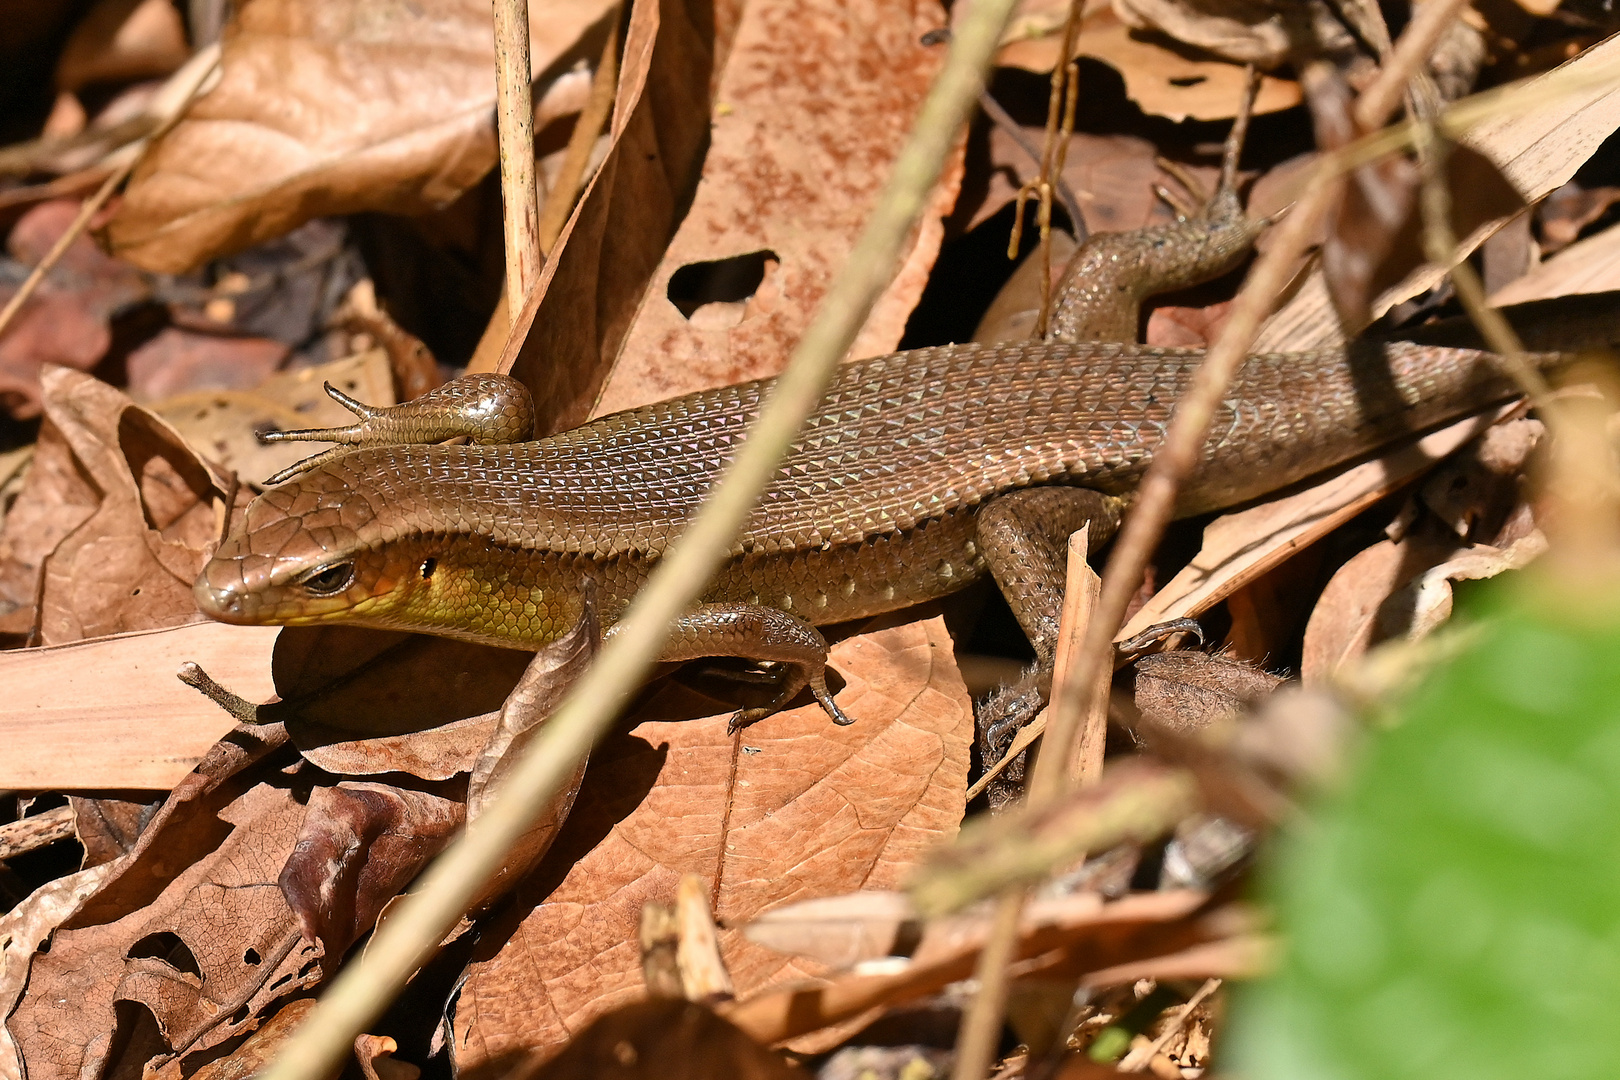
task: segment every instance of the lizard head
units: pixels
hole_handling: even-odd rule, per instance
[[[234,624],[303,624],[333,621],[359,621],[401,599],[400,546],[378,535],[376,509],[321,469],[267,491],[249,505],[240,527],[223,541],[193,585],[199,609],[215,619]]]
[[[428,633],[508,647],[539,647],[567,630],[578,620],[577,603],[550,584],[543,560],[514,558],[513,552],[469,525],[461,508],[477,505],[474,496],[457,493],[451,481],[430,482],[409,472],[398,459],[378,460],[390,450],[361,450],[315,468],[265,492],[249,505],[242,521],[204,566],[192,590],[200,610],[216,620],[243,625],[305,625],[347,623]]]

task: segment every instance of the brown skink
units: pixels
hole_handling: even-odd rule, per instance
[[[821,681],[826,645],[814,626],[869,616],[941,596],[993,572],[1042,656],[1051,654],[1063,539],[1088,518],[1100,544],[1146,468],[1202,352],[1104,343],[1028,343],[927,348],[845,364],[696,609],[677,625],[667,659],[730,655],[790,663],[797,671],[784,696],[808,683],[836,719],[842,719]],[[770,384],[764,380],[697,393],[613,415],[537,441],[485,446],[390,446],[353,450],[263,493],[206,566],[195,587],[202,610],[227,622],[265,624],[355,623],[433,633],[502,646],[536,648],[570,629],[581,613],[582,582],[593,581],[602,621],[612,625],[724,467]],[[1514,393],[1489,354],[1457,345],[1443,328],[1411,341],[1365,342],[1315,352],[1253,356],[1229,391],[1178,507],[1188,515],[1238,504]],[[1557,336],[1552,347],[1592,346],[1620,337],[1587,303],[1580,318],[1542,311],[1530,323]],[[500,376],[446,387],[473,401],[496,400]],[[1547,368],[1566,357],[1542,351],[1532,361]]]

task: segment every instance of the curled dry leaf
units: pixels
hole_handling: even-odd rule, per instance
[[[885,0],[853,8],[839,0],[760,0],[745,6],[718,87],[711,139],[692,204],[647,286],[647,294],[594,410],[599,415],[702,389],[776,374],[781,370],[857,240],[944,55],[944,48],[922,44],[920,36],[945,24],[944,10],[931,0]],[[853,356],[877,355],[896,347],[933,264],[962,173],[960,147],[945,167],[903,261],[850,350]]]
[[[486,811],[502,782],[567,693],[595,659],[601,637],[592,594],[587,594],[581,618],[569,632],[537,651],[499,713],[499,717],[472,768],[467,791],[467,818],[470,823]],[[479,911],[522,879],[547,852],[572,807],[587,767],[584,760],[545,812],[509,848],[499,870],[468,907]]]
[[[50,644],[198,620],[190,586],[202,565],[204,549],[218,536],[229,507],[230,480],[197,457],[173,429],[117,391],[87,375],[56,368],[45,379],[49,423],[43,430],[34,468],[8,518],[0,583],[15,628],[37,627],[39,641]],[[38,596],[38,612],[24,612],[24,605]]]
[[[355,1040],[355,1055],[364,1080],[418,1080],[421,1074],[420,1068],[408,1062],[397,1060],[392,1056],[398,1049],[398,1043],[392,1037],[362,1034]]]
[[[1568,181],[1620,124],[1620,92],[1612,78],[1594,78],[1592,84],[1522,111],[1505,111],[1462,134],[1460,142],[1496,165],[1503,177],[1530,204]],[[1343,339],[1318,268],[1312,272],[1293,297],[1268,320],[1255,344],[1255,351],[1303,350]],[[1446,269],[1424,264],[1377,297],[1370,310],[1378,318],[1395,305],[1425,292],[1441,281]],[[1589,49],[1557,70],[1602,74],[1620,62],[1620,40],[1610,39]],[[1478,226],[1462,238],[1458,256],[1464,258],[1508,221],[1501,216]]]
[[[777,904],[861,887],[892,888],[915,866],[928,846],[952,835],[961,817],[972,722],[969,705],[940,619],[899,626],[840,642],[832,651],[831,665],[847,681],[838,703],[857,723],[836,728],[814,704],[775,715],[729,738],[727,714],[683,721],[649,720],[598,747],[572,813],[551,851],[516,896],[517,906],[484,937],[451,1018],[453,1059],[461,1072],[538,1059],[603,1012],[642,996],[639,926],[644,903],[672,901],[681,874],[693,873],[709,884],[719,917],[729,926]],[[816,963],[789,960],[727,931],[721,934],[722,951],[740,996],[823,970]],[[712,703],[671,687],[653,698],[639,715],[672,717],[713,711]]]
[[[1489,576],[1524,565],[1546,547],[1525,497],[1523,473],[1545,430],[1538,420],[1520,419],[1494,426],[1427,478],[1418,495],[1423,512],[1411,503],[1395,523],[1417,521],[1355,555],[1334,574],[1313,609],[1304,637],[1301,674],[1308,684],[1328,678],[1339,666],[1387,639],[1421,637],[1450,615],[1450,581]]]
[[[241,9],[221,51],[222,78],[159,143],[136,171],[120,209],[105,229],[112,251],[141,267],[173,274],[282,234],[313,218],[369,210],[415,213],[445,205],[485,175],[495,162],[493,21],[488,5],[474,0],[434,0],[406,6],[367,0],[315,3],[306,0],[260,0]],[[548,72],[590,52],[581,40],[611,6],[611,0],[561,0],[531,9],[531,58],[536,72]]]
[[[1570,245],[1493,294],[1492,303],[1502,306],[1566,295],[1603,292],[1620,289],[1620,224]]]
[[[277,880],[306,940],[320,943],[324,967],[332,971],[352,944],[371,930],[381,909],[447,844],[466,816],[462,799],[374,782],[345,781],[312,790],[292,851]]]
[[[1225,916],[1221,910],[1205,916],[1206,895],[1198,892],[1174,891],[1134,895],[1102,905],[1093,897],[1073,897],[1047,903],[1036,901],[1019,930],[1016,953],[1018,977],[1034,980],[1065,978],[1095,988],[1133,981],[1120,975],[1126,965],[1150,972],[1157,964],[1188,966],[1185,953],[1212,944],[1251,941],[1252,926]],[[971,974],[990,928],[989,912],[979,911],[946,922],[952,930],[937,934],[927,955],[921,950],[899,971],[878,974],[848,973],[821,985],[792,985],[770,989],[723,1008],[725,1015],[761,1043],[774,1044],[848,1021],[878,1008],[890,1007],[931,994]]]

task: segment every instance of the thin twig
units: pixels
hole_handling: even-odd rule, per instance
[[[537,193],[535,183],[528,0],[493,0],[497,90],[497,119],[504,217],[507,305],[509,326],[515,325],[529,291],[539,277],[541,259],[538,226]]]
[[[1043,151],[1029,140],[1023,129],[987,90],[979,99],[980,107],[994,124],[1029,158],[1038,171],[1042,167]],[[1077,242],[1083,243],[1087,237],[1088,231],[1080,210],[1079,200],[1060,170],[1053,183],[1054,190],[1071,220],[1071,230]]]
[[[945,157],[977,95],[1012,6],[1012,0],[978,0],[958,28],[949,55],[923,106],[878,204],[848,260],[732,462],[687,530],[669,550],[593,664],[514,767],[481,817],[425,871],[420,882],[376,932],[367,951],[337,977],[305,1024],[287,1042],[261,1080],[304,1080],[329,1074],[348,1052],[356,1035],[377,1016],[453,925],[511,847],[548,805],[643,681],[667,639],[670,622],[696,600],[723,561],[735,535],[771,478],[893,273],[901,249],[937,181]]]
[[[81,205],[80,211],[0,312],[0,335],[3,335],[25,303],[31,298],[48,273],[85,230],[110,197],[141,162],[153,146],[181,119],[218,67],[218,48],[196,55],[172,77],[159,92],[160,97],[171,99],[172,111],[159,117],[148,134],[120,148],[114,154],[123,156],[123,161],[115,167],[92,196]]]
[[[541,252],[548,257],[571,213],[584,185],[591,155],[599,135],[611,115],[618,84],[620,8],[616,5],[609,17],[607,38],[592,83],[590,97],[575,123],[556,181],[549,191],[541,212],[538,233]]]

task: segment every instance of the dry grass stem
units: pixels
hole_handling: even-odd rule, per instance
[[[528,0],[493,0],[497,90],[497,118],[504,224],[508,326],[514,325],[530,289],[538,279],[541,261],[537,196],[535,182]]]

